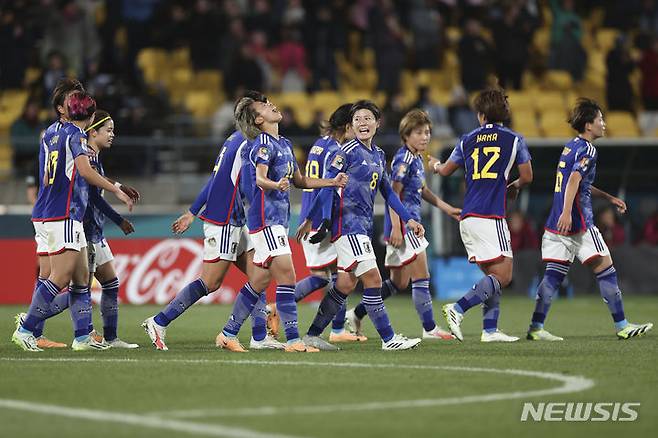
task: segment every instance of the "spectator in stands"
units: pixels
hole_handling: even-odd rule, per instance
[[[572,77],[574,81],[580,81],[583,77],[587,61],[587,55],[581,43],[582,35],[582,22],[580,18],[574,10],[574,4],[573,0],[550,0],[552,16],[551,39],[549,61],[549,68],[554,69],[567,71]]]
[[[399,125],[402,118],[407,112],[409,108],[406,107],[404,103],[404,96],[401,91],[388,95],[386,102],[382,110],[382,118],[379,130],[382,133],[396,134],[399,130]],[[395,145],[397,150],[398,145]]]
[[[282,119],[279,123],[280,128],[281,132],[285,132],[287,137],[292,138],[302,136],[306,134],[306,130],[300,126],[296,118],[293,110],[288,106],[284,106],[281,110],[282,115]],[[293,141],[296,145],[299,142]]]
[[[280,11],[273,11],[270,2],[267,0],[253,0],[252,4],[246,16],[246,27],[249,31],[260,30],[264,31],[269,36],[278,37],[276,31],[280,28],[280,24],[277,20]]]
[[[37,158],[40,134],[45,127],[39,120],[39,115],[41,106],[39,101],[35,99],[29,99],[26,103],[22,115],[11,125],[10,130],[11,143],[13,151],[13,155],[14,169],[18,175],[29,175]]]
[[[137,68],[136,61],[137,55],[142,48],[151,46],[151,22],[156,6],[163,0],[121,0],[120,12],[122,16],[121,23],[126,32],[127,40],[125,64],[124,68],[125,74],[123,75],[126,80],[134,85],[140,76]]]
[[[190,55],[193,66],[195,70],[211,69],[218,69],[220,66],[219,61],[220,55],[219,51],[220,35],[217,29],[225,29],[225,24],[217,9],[217,4],[209,0],[196,0],[195,4],[190,17]]]
[[[43,99],[43,105],[45,106],[49,105],[49,100],[56,85],[60,79],[67,76],[67,62],[61,52],[53,51],[48,54],[46,66],[42,73],[41,80],[41,88],[40,92]]]
[[[625,243],[625,231],[623,226],[617,222],[615,211],[610,207],[606,207],[598,212],[595,219],[595,223],[604,239],[605,242],[609,248],[619,246]]]
[[[231,95],[233,90],[241,86],[243,89],[260,90],[264,90],[264,74],[260,66],[254,57],[252,52],[247,44],[243,44],[236,58],[230,64],[230,70],[224,72],[226,76],[224,82],[226,94]]]
[[[239,18],[233,18],[229,21],[228,32],[225,32],[221,39],[220,46],[220,51],[221,55],[220,62],[220,66],[226,76],[228,74],[235,68],[233,64],[240,56],[240,51],[242,46],[246,40],[246,34],[243,21]],[[228,95],[232,94],[230,89],[226,89]]]
[[[640,11],[638,15],[638,27],[641,32],[648,35],[658,35],[658,2],[655,0],[641,0]],[[622,7],[627,6],[623,3],[621,3]]]
[[[658,37],[654,36],[651,41],[650,46],[643,50],[639,66],[642,75],[641,84],[641,94],[643,106],[643,111],[640,115],[639,122],[644,136],[653,136],[657,135],[656,129],[658,128]]]
[[[647,219],[643,226],[642,234],[639,242],[640,244],[644,243],[653,246],[658,246],[658,210]]]
[[[2,55],[0,58],[0,89],[14,88],[18,88],[22,86],[25,73],[28,63],[29,50],[33,45],[33,36],[26,32],[25,25],[23,19],[24,12],[20,8],[14,9],[7,4],[4,4],[0,10],[0,52]]]
[[[486,88],[488,74],[492,71],[493,59],[493,51],[489,43],[482,35],[482,29],[479,21],[475,19],[468,19],[465,24],[463,29],[463,33],[458,45],[458,53],[461,69],[461,79],[464,89],[468,92],[472,92]]]
[[[608,110],[623,111],[634,112],[633,103],[634,99],[634,95],[630,80],[630,75],[634,71],[636,64],[632,57],[628,39],[623,35],[619,35],[615,41],[615,44],[606,57],[607,70],[606,83],[606,91]]]
[[[493,23],[493,35],[496,48],[496,68],[500,85],[505,88],[521,89],[523,72],[527,63],[529,52],[529,44],[532,40],[535,24],[525,11],[523,7],[523,2],[513,1],[506,7],[501,18]]]
[[[396,93],[399,89],[402,70],[404,66],[406,53],[406,48],[404,38],[404,32],[395,13],[393,6],[390,0],[384,0],[371,10],[370,23],[372,31],[372,35],[373,47],[375,51],[375,60],[378,78],[377,89],[384,91],[390,95]]]
[[[433,2],[426,0],[414,0],[411,7],[409,19],[409,25],[413,38],[413,50],[415,61],[415,67],[418,69],[435,69],[439,67],[442,57],[443,25],[440,13],[434,6]]]
[[[276,49],[277,61],[277,66],[281,83],[280,87],[282,92],[292,92],[305,91],[307,82],[309,78],[309,71],[306,65],[306,51],[304,46],[301,42],[301,36],[299,30],[292,28],[283,28],[281,42]],[[251,88],[254,89],[263,89],[261,88]]]
[[[274,84],[274,69],[273,65],[276,61],[276,56],[268,46],[268,38],[265,32],[258,30],[256,30],[250,33],[248,46],[250,50],[253,54],[254,58],[259,65],[264,76],[264,90],[270,90]],[[240,97],[243,95],[239,95],[236,97]]]
[[[284,12],[282,18],[282,25],[290,27],[298,27],[302,25],[306,17],[306,11],[303,5],[301,0],[287,0],[287,4]]]
[[[455,87],[452,92],[452,100],[448,107],[448,113],[451,127],[455,135],[459,137],[471,131],[479,126],[477,116],[470,106],[465,92],[462,87]]]
[[[412,108],[419,108],[425,111],[429,116],[432,123],[432,135],[438,138],[445,138],[454,136],[450,124],[447,107],[433,101],[430,92],[430,88],[426,86],[422,86],[418,88],[418,99],[412,106]]]
[[[327,82],[331,89],[337,89],[338,85],[338,81],[337,68],[335,60],[335,54],[336,50],[345,49],[345,36],[347,33],[346,29],[338,24],[343,22],[333,15],[332,9],[328,5],[320,4],[306,27],[304,39],[307,45],[307,50],[309,54],[309,61],[312,72],[312,77],[311,90],[318,90],[322,88],[323,81]]]
[[[512,251],[515,252],[527,249],[539,249],[539,240],[536,232],[533,228],[531,224],[526,218],[522,212],[515,210],[508,215],[508,221],[511,240]]]
[[[189,15],[188,10],[189,6],[181,2],[174,1],[162,3],[154,15],[153,30],[153,43],[157,46],[170,51],[182,47],[189,46],[191,39],[191,32]],[[210,35],[214,35],[213,31]],[[207,38],[212,36],[205,36]]]

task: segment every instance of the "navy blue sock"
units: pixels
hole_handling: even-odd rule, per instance
[[[483,330],[489,333],[497,331],[497,324],[500,312],[500,306],[499,308],[501,292],[500,285],[498,287],[492,296],[483,302],[483,308],[482,306],[483,316]]]
[[[457,302],[458,310],[461,309],[462,313],[464,313],[472,307],[481,303],[492,297],[496,290],[500,291],[500,284],[496,278],[492,275],[487,275],[478,281],[467,294],[466,294]]]
[[[91,324],[92,316],[92,312],[91,297],[88,286],[84,285],[72,285],[69,289],[70,293],[69,298],[70,298],[69,307],[74,329],[74,336],[77,338],[83,337],[89,335],[90,331],[89,328]]]
[[[167,306],[164,310],[156,315],[154,319],[157,324],[161,326],[167,326],[184,312],[188,308],[204,296],[209,293],[208,288],[201,278],[200,278],[186,285]]]
[[[596,275],[597,280],[603,300],[607,305],[611,314],[617,330],[620,330],[627,325],[623,306],[622,295],[618,285],[616,270],[613,264]]]
[[[336,315],[332,321],[332,331],[338,333],[343,331],[344,329],[347,304],[346,301],[343,305],[338,311]]]
[[[329,281],[325,278],[320,276],[314,276],[312,275],[307,277],[296,283],[295,288],[295,301],[298,302],[316,290],[321,289],[328,285]]]
[[[308,336],[319,336],[327,326],[329,323],[336,315],[339,310],[344,307],[346,298],[348,296],[341,292],[334,286],[326,294],[321,302],[313,322],[308,331]]]
[[[536,301],[535,309],[532,316],[531,328],[538,329],[543,328],[545,320],[553,299],[558,292],[559,288],[567,274],[570,267],[569,263],[548,262],[546,268],[544,276],[538,287]]]
[[[391,296],[395,295],[399,292],[397,288],[393,282],[389,278],[383,282],[381,290],[381,296],[382,300],[385,300]],[[362,302],[356,306],[354,311],[357,318],[359,319],[363,319],[367,313],[365,306]]]
[[[34,332],[38,324],[47,318],[50,313],[50,306],[55,297],[59,294],[60,290],[58,286],[48,279],[38,282],[33,294],[32,300],[24,322],[21,328],[23,331]]]
[[[256,304],[259,299],[259,295],[248,282],[242,288],[236,298],[232,312],[222,332],[227,336],[236,337],[239,331],[247,317],[251,314]]]
[[[289,342],[299,339],[297,312],[297,306],[295,300],[295,289],[294,285],[278,285],[276,289],[276,305],[278,313],[285,330],[286,338]]]
[[[412,283],[412,299],[418,315],[425,331],[432,331],[436,326],[433,315],[433,310],[432,299],[429,287],[431,282],[428,278],[414,280]]]
[[[68,290],[64,292],[60,292],[53,300],[50,304],[50,311],[46,317],[46,319],[50,318],[66,310],[69,306],[69,294]],[[33,333],[36,338],[42,336],[45,323],[45,320],[40,321],[33,332]]]
[[[385,306],[380,293],[381,288],[364,288],[363,301],[369,317],[383,341],[387,342],[394,337],[394,332],[389,320]]]
[[[267,315],[266,304],[267,306],[266,292],[262,291],[259,296],[259,298],[254,307],[251,314],[252,322],[252,336],[254,340],[258,341],[262,341],[266,336],[267,332],[266,328],[267,320]]]
[[[100,305],[100,311],[103,322],[103,335],[105,340],[111,341],[117,338],[118,314],[118,301],[119,281],[117,277],[113,279],[101,284],[102,290]]]

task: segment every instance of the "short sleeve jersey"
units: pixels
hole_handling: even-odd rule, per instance
[[[38,178],[36,182],[38,190],[37,200],[33,208],[32,215],[33,218],[37,218],[42,217],[42,210],[45,198],[39,196],[43,189],[43,181],[47,163],[46,162],[46,158],[48,154],[48,145],[53,137],[56,135],[63,126],[62,122],[58,120],[47,127],[42,136],[40,141],[38,157]]]
[[[327,162],[340,147],[336,140],[328,136],[324,136],[317,139],[314,143],[309,152],[305,169],[305,176],[311,178],[320,178],[324,177],[325,170],[328,163]],[[306,217],[309,210],[320,189],[303,189],[302,197],[300,217]],[[319,211],[311,218],[312,224],[312,229],[315,230],[319,227],[322,219],[321,211]]]
[[[596,165],[598,153],[595,147],[585,139],[577,137],[566,144],[563,149],[558,163],[552,208],[545,226],[547,230],[557,233],[557,222],[563,210],[564,204],[564,198],[567,182],[572,172],[579,172],[582,178],[572,206],[572,226],[569,234],[579,234],[594,226],[591,196],[591,187],[596,175]]]
[[[421,211],[422,191],[425,184],[425,175],[423,163],[421,156],[410,151],[406,146],[402,146],[395,155],[392,161],[390,179],[394,182],[398,182],[402,184],[402,190],[400,194],[400,199],[415,221],[420,222],[421,218]],[[384,236],[387,241],[390,236],[391,230],[391,220],[388,205],[385,212]],[[400,224],[402,233],[405,234],[407,230],[405,224]]]

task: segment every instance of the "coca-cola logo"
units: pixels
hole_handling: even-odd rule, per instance
[[[182,288],[199,277],[203,263],[203,243],[190,239],[167,239],[158,242],[144,251],[119,251],[115,250],[114,261],[115,270],[120,281],[122,290],[121,297],[130,304],[144,304],[148,303],[165,304],[169,303]],[[236,294],[236,286],[224,284],[220,289],[200,300],[199,303],[232,303]],[[95,281],[92,290],[93,300],[100,301],[100,286]]]

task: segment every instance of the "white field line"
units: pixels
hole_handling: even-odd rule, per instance
[[[272,437],[285,438],[296,438],[289,435],[273,434],[269,432],[263,433],[247,429],[226,426],[218,424],[205,424],[188,422],[123,412],[112,412],[29,402],[25,401],[0,398],[0,408],[17,410],[49,415],[108,423],[128,425],[154,429],[159,429],[198,435],[233,438],[268,438]]]
[[[458,397],[357,403],[308,406],[266,406],[249,408],[177,410],[149,414],[156,418],[161,415],[170,418],[190,418],[224,416],[250,416],[292,414],[306,414],[342,412],[367,411],[462,404],[526,398],[578,392],[592,388],[595,384],[593,380],[580,376],[570,376],[562,374],[527,370],[452,366],[355,363],[345,363],[297,361],[223,360],[199,359],[159,359],[155,360],[84,358],[0,358],[4,361],[82,362],[150,363],[155,362],[196,364],[225,364],[265,366],[307,366],[341,368],[396,369],[427,370],[500,374],[535,378],[559,382],[561,386],[538,390],[484,394]]]

